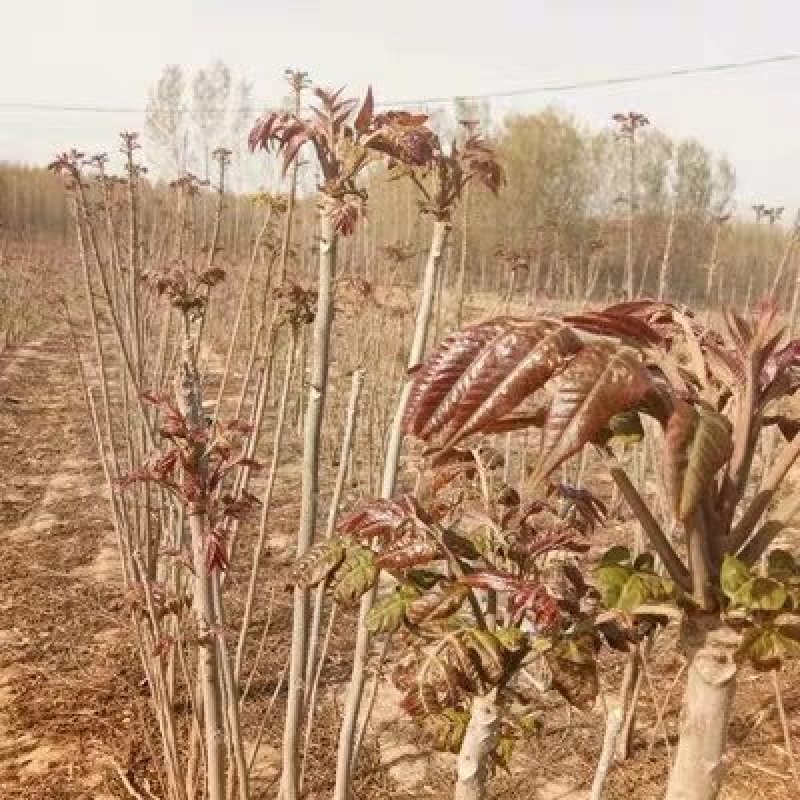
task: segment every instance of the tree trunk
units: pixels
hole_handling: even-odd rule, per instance
[[[466,283],[466,269],[468,237],[468,214],[469,184],[464,189],[463,198],[462,202],[463,206],[460,258],[457,293],[457,304],[456,329],[462,328]]]
[[[602,795],[608,775],[614,762],[614,755],[616,743],[624,721],[624,711],[618,702],[614,702],[608,710],[603,745],[601,753],[595,773],[591,789],[589,800],[601,800]]]
[[[663,300],[667,292],[667,276],[671,254],[673,239],[676,217],[676,207],[677,201],[673,198],[666,235],[665,243],[659,275],[658,294],[658,299]]]
[[[636,710],[642,677],[640,667],[639,645],[635,645],[630,650],[626,663],[617,703],[622,712],[622,723],[617,737],[615,751],[616,761],[626,761],[630,754],[635,726]]]
[[[319,266],[318,300],[314,325],[312,359],[304,430],[300,528],[298,532],[297,557],[301,557],[312,545],[315,533],[319,486],[319,456],[324,405],[327,389],[330,335],[333,312],[333,293],[337,240],[333,220],[324,207],[320,216]],[[308,638],[310,594],[308,590],[294,588],[294,606],[286,721],[284,730],[282,786],[284,800],[297,800],[299,791],[299,749],[305,691],[304,684]]]
[[[488,695],[477,696],[473,699],[471,716],[458,758],[457,771],[457,779],[454,800],[484,800],[487,796],[487,786],[489,757],[497,742],[500,724],[497,703],[497,692],[493,689]]]
[[[377,589],[373,588],[361,600],[351,676],[339,737],[337,767],[333,800],[349,800],[351,795],[351,783],[352,771],[357,755],[354,751],[355,737],[364,686],[369,640],[365,619],[375,599]],[[448,221],[436,220],[423,282],[408,363],[410,369],[422,362],[432,315],[437,276],[450,229]],[[411,380],[406,380],[402,390],[390,431],[383,471],[381,497],[388,500],[394,492],[398,470],[403,437],[402,420],[412,386]]]
[[[633,252],[634,220],[636,203],[635,199],[636,183],[636,161],[635,138],[635,129],[631,133],[629,156],[630,160],[629,191],[628,215],[626,229],[626,285],[627,299],[631,301],[634,297],[634,257]]]
[[[679,742],[675,760],[670,774],[666,800],[715,800],[721,787],[724,754],[731,710],[735,698],[737,666],[733,656],[740,640],[736,633],[720,625],[718,620],[712,618],[710,622],[699,621],[689,630],[684,632],[684,641],[690,653],[687,688],[684,697]]]
[[[224,800],[226,772],[224,715],[217,650],[216,615],[214,603],[214,592],[218,574],[207,569],[206,562],[206,516],[199,513],[190,513],[188,517],[194,568],[193,608],[196,617],[198,648],[197,654],[199,693],[202,699],[202,717],[204,726],[206,754],[206,787],[209,800]],[[187,323],[183,344],[183,362],[176,393],[179,409],[194,428],[200,425],[202,409],[195,355],[193,351]],[[192,468],[199,479],[205,481],[207,477],[207,466],[202,445],[197,445],[194,452]]]

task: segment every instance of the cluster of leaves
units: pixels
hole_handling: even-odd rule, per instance
[[[342,519],[335,537],[315,545],[296,565],[294,580],[304,588],[324,584],[338,603],[353,604],[379,581],[381,573],[391,579],[391,588],[377,599],[366,619],[369,632],[401,636],[405,654],[394,672],[394,682],[404,692],[403,708],[418,722],[436,748],[453,751],[461,746],[472,697],[496,690],[500,692],[504,723],[495,756],[497,764],[505,763],[512,740],[531,728],[530,700],[519,687],[521,672],[535,664],[546,666],[553,686],[582,709],[592,704],[597,691],[595,652],[601,641],[592,633],[591,612],[583,607],[590,591],[573,562],[575,554],[587,551],[591,533],[604,518],[605,507],[586,491],[557,485],[528,502],[494,476],[503,459],[488,451],[453,452],[447,459],[435,459],[424,473],[419,497],[406,494],[391,500],[371,500]]]
[[[411,397],[405,413],[405,430],[440,450],[449,450],[476,433],[489,434],[533,426],[543,427],[542,450],[537,476],[544,479],[588,441],[607,439],[612,418],[634,408],[655,390],[654,382],[637,350],[601,342],[588,342],[579,334],[577,320],[571,325],[563,321],[543,318],[528,320],[504,317],[470,327],[449,337],[416,374]],[[632,334],[654,336],[655,332],[644,324],[630,326]],[[551,381],[550,392],[535,394]]]
[[[633,557],[628,547],[616,545],[604,554],[594,569],[595,580],[600,590],[602,603],[608,609],[615,609],[625,612],[634,612],[648,606],[652,606],[676,600],[681,591],[670,578],[659,575],[655,568],[655,560],[652,554],[646,552]]]
[[[73,148],[57,155],[55,159],[47,166],[49,170],[64,177],[67,190],[74,190],[84,186],[83,175],[83,169],[87,167],[95,171],[101,184],[109,188],[127,184],[128,179],[118,176],[109,175],[106,171],[106,166],[109,160],[108,153],[99,153],[90,155]],[[134,179],[148,172],[146,166],[133,162],[133,152],[141,147],[138,141],[138,133],[124,132],[119,135],[122,140],[121,152],[130,157],[125,166],[128,177]]]
[[[626,547],[613,547],[598,563],[593,579],[606,610],[596,615],[585,641],[604,640],[610,647],[623,650],[672,617],[697,614],[742,635],[736,658],[759,669],[775,669],[787,658],[800,656],[800,565],[784,550],[771,551],[765,575],[752,567],[778,534],[790,526],[800,503],[792,500],[762,520],[800,452],[800,340],[789,340],[773,306],[764,302],[749,319],[732,310],[724,313],[720,330],[700,323],[687,309],[644,299],[557,318],[494,318],[451,335],[416,373],[404,423],[406,432],[424,441],[429,458],[446,461],[480,435],[533,426],[541,427],[541,447],[533,469],[533,485],[541,485],[569,458],[591,444],[598,449],[664,568],[657,572],[652,554],[633,556]],[[677,532],[682,533],[691,561],[682,558],[614,456],[614,442],[637,442],[653,427],[661,431],[663,475]],[[757,451],[771,426],[776,426],[787,441],[771,460],[765,461],[757,492],[745,492],[754,479]],[[592,684],[579,658],[567,672],[578,690]],[[655,420],[646,430],[643,417]]]
[[[433,159],[437,140],[432,131],[426,126],[427,116],[401,111],[376,112],[372,90],[368,90],[360,107],[356,100],[342,96],[343,89],[334,92],[315,87],[313,92],[321,107],[312,106],[308,118],[284,111],[270,112],[257,121],[248,138],[251,150],[276,148],[283,158],[284,174],[296,162],[302,147],[311,144],[324,178],[320,190],[328,199],[327,210],[334,220],[337,231],[345,236],[351,234],[362,212],[366,196],[365,190],[357,185],[357,177],[367,165],[379,158],[389,157],[390,164],[401,164],[413,167],[429,165]]]
[[[199,270],[195,269],[193,261],[178,260],[162,268],[143,271],[142,276],[143,282],[154,290],[157,294],[166,298],[172,306],[191,319],[199,319],[204,314],[207,304],[210,290],[225,279],[225,269],[213,266]]]
[[[245,491],[234,495],[225,490],[225,478],[234,471],[243,468],[258,469],[260,464],[245,454],[244,437],[250,430],[249,426],[236,422],[218,425],[214,431],[206,424],[193,425],[167,394],[147,394],[144,398],[161,410],[159,433],[168,442],[165,448],[152,454],[143,465],[124,476],[119,482],[123,488],[139,483],[153,483],[167,491],[186,507],[188,515],[203,517],[204,522],[206,569],[226,569],[228,564],[227,533],[232,521],[240,519],[258,505],[259,500]],[[186,553],[175,553],[189,567],[192,562]]]
[[[454,207],[468,184],[473,180],[495,194],[506,184],[505,174],[493,148],[477,131],[470,130],[463,143],[453,141],[447,149],[436,136],[433,140],[432,156],[426,164],[390,163],[392,179],[397,179],[403,176],[410,177],[418,192],[421,213],[433,215],[438,220],[449,221]]]
[[[800,383],[800,345],[796,340],[779,347],[784,333],[774,309],[765,305],[752,322],[731,311],[725,315],[726,328],[722,333],[701,325],[686,312],[663,302],[634,301],[560,318],[519,319],[503,317],[478,324],[450,336],[417,372],[405,419],[405,430],[440,451],[448,451],[471,436],[536,425],[542,427],[542,445],[534,478],[545,479],[561,464],[588,444],[604,447],[618,433],[637,439],[644,433],[638,415],[646,414],[658,420],[665,434],[665,478],[678,522],[701,527],[703,537],[733,535],[740,547],[752,529],[732,529],[735,512],[743,497],[759,435],[768,424],[776,424],[793,436],[797,422],[794,396]],[[772,494],[761,493],[752,512],[742,515],[749,525],[754,524]]]
[[[748,661],[756,670],[770,670],[779,668],[785,659],[800,657],[800,565],[788,550],[774,549],[768,556],[765,574],[761,574],[733,556],[726,556],[721,570],[720,585],[726,601],[726,617],[731,625],[742,630],[743,636],[737,654],[738,661]]]
[[[500,245],[494,250],[494,255],[501,263],[507,272],[526,272],[529,268],[531,258],[529,251],[504,245]]]
[[[293,282],[286,282],[274,290],[273,294],[276,304],[278,319],[287,322],[291,325],[297,327],[311,324],[315,318],[317,299],[317,292]]]
[[[280,193],[268,192],[265,189],[250,195],[250,200],[254,206],[262,207],[276,213],[285,213],[288,208],[288,199],[286,195]]]

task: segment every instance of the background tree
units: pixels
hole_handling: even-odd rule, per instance
[[[637,144],[636,134],[638,130],[650,124],[646,116],[638,112],[631,111],[626,113],[618,113],[613,116],[613,120],[618,126],[618,137],[628,143],[629,166],[628,209],[628,216],[626,236],[626,289],[628,298],[633,299],[635,290],[634,279],[634,219],[637,208],[637,177],[636,166]]]
[[[191,117],[196,129],[199,141],[201,173],[205,181],[209,181],[210,169],[211,151],[217,147],[227,145],[219,139],[226,138],[226,120],[231,92],[232,78],[230,68],[221,61],[216,61],[209,67],[197,71],[192,82],[192,102]]]
[[[175,175],[181,175],[186,172],[189,159],[189,133],[187,125],[186,84],[183,69],[178,65],[167,65],[155,86],[149,93],[147,104],[145,123],[146,134],[152,146],[156,149],[161,167]]]

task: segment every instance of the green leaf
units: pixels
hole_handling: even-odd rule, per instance
[[[494,761],[497,766],[505,771],[510,773],[510,761],[513,754],[516,741],[512,736],[500,736],[497,741],[495,748],[492,754]]]
[[[389,594],[377,601],[370,610],[366,617],[365,624],[370,633],[389,633],[398,630],[404,622],[407,608],[409,603],[418,596],[418,591],[412,586],[398,586]]]
[[[737,662],[750,661],[753,667],[758,670],[770,670],[779,668],[786,658],[800,658],[800,626],[792,625],[780,626],[759,626],[748,629],[745,633],[741,644],[736,654]]]
[[[775,549],[770,552],[768,556],[768,564],[767,571],[769,577],[779,580],[784,581],[796,576],[798,571],[797,563],[791,553],[782,549]]]
[[[536,635],[531,641],[531,648],[534,653],[542,654],[551,651],[554,647],[552,639],[548,637],[540,635]]]
[[[516,720],[521,729],[529,736],[540,732],[543,728],[543,724],[538,711],[528,711],[518,716]]]
[[[658,602],[671,598],[675,586],[671,581],[665,580],[656,575],[644,573],[632,574],[623,587],[617,600],[616,607],[622,610],[631,611],[644,604]]]
[[[427,717],[423,722],[424,727],[435,749],[443,752],[458,753],[464,738],[470,718],[469,712],[452,709],[446,709],[441,712]]]
[[[441,579],[441,575],[437,572],[433,570],[419,569],[410,569],[406,574],[408,581],[418,587],[419,589],[426,590],[433,588]]]
[[[640,416],[636,411],[625,411],[612,417],[608,425],[608,443],[618,444],[623,446],[640,443],[644,437],[644,430]]]
[[[579,636],[573,636],[566,638],[559,642],[553,653],[560,659],[568,661],[572,663],[584,665],[594,663],[595,659],[595,650],[593,636],[584,634]]]
[[[622,588],[616,603],[616,607],[620,609],[629,611],[645,603],[648,599],[648,590],[642,576],[635,574],[630,576]]]
[[[474,628],[466,632],[465,645],[472,656],[482,675],[489,684],[496,685],[502,680],[505,672],[505,657],[500,641],[490,632]]]
[[[678,400],[667,423],[665,436],[666,450],[665,470],[674,512],[679,520],[685,522],[690,518],[704,494],[709,488],[717,472],[730,457],[732,450],[731,422],[724,415],[700,406],[696,407]]]
[[[528,636],[519,627],[513,626],[508,627],[499,627],[494,631],[494,635],[503,647],[510,652],[518,652],[528,645]]]
[[[742,585],[750,579],[750,571],[747,565],[732,555],[726,554],[723,561],[720,574],[720,581],[721,589],[728,599],[732,599]]]
[[[346,557],[336,577],[333,589],[333,595],[336,601],[343,605],[352,605],[376,582],[378,571],[374,558],[374,553],[368,548],[357,546],[348,549]]]
[[[604,607],[608,608],[612,608],[616,607],[621,593],[630,576],[630,569],[616,564],[605,565],[595,569],[595,578],[601,593],[601,597]]]
[[[780,610],[786,603],[788,596],[786,589],[781,583],[772,579],[757,576],[750,579],[739,587],[731,599],[733,604],[749,610],[774,611]]]
[[[638,555],[634,561],[633,565],[634,571],[642,571],[653,572],[655,568],[655,561],[654,557],[651,553],[645,552]]]
[[[631,559],[631,554],[630,549],[624,546],[618,545],[614,546],[604,553],[599,562],[599,566],[614,565],[626,565],[630,563]]]

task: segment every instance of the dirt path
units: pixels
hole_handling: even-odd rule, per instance
[[[0,517],[2,544],[0,563],[0,798],[117,798],[110,757],[127,769],[143,746],[123,739],[138,726],[132,722],[144,703],[137,686],[136,662],[125,634],[125,609],[112,550],[102,472],[96,456],[78,372],[65,334],[59,333],[0,355]]]

